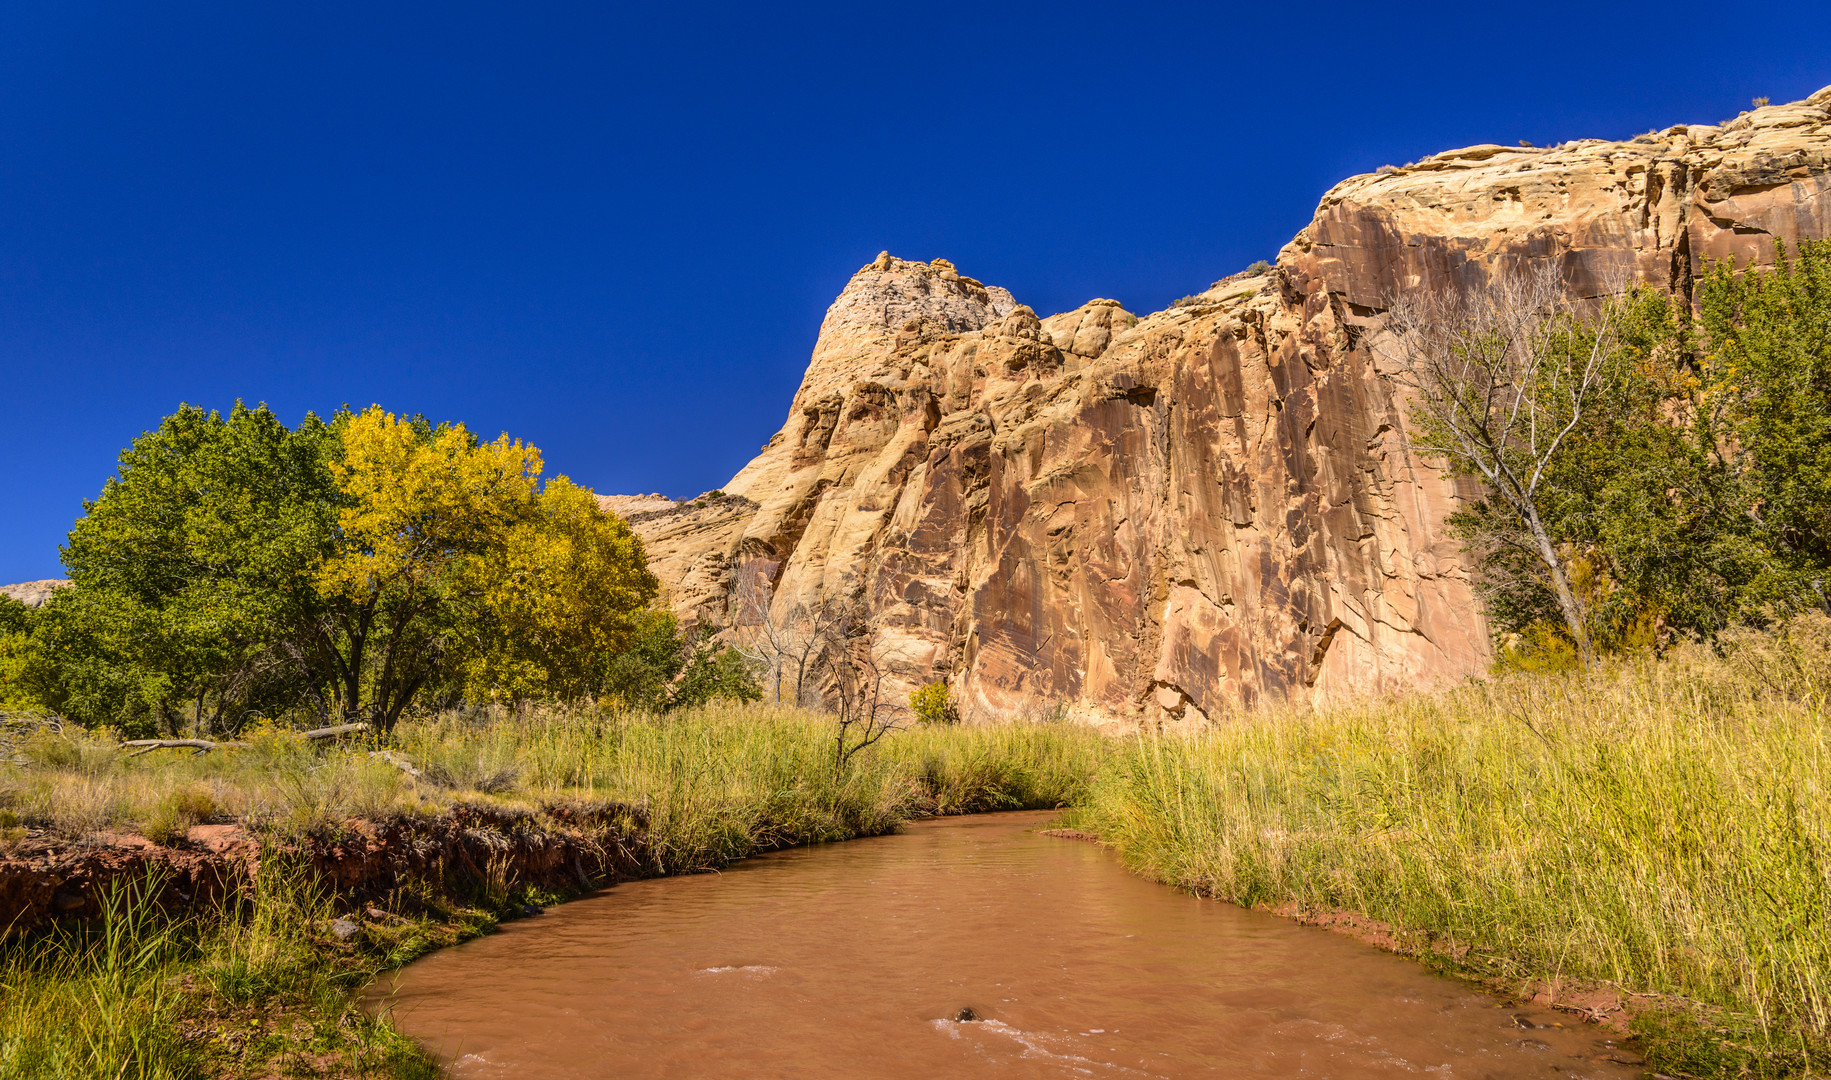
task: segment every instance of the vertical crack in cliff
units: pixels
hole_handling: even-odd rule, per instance
[[[1160,478],[1155,500],[1158,511],[1150,539],[1152,546],[1148,583],[1150,600],[1144,604],[1137,633],[1138,646],[1136,684],[1139,688],[1133,696],[1135,707],[1144,711],[1156,685],[1157,673],[1162,664],[1165,608],[1169,600],[1172,552],[1171,532],[1182,515],[1172,496],[1176,470],[1170,445],[1174,404],[1170,394],[1161,394],[1151,387],[1148,396],[1141,396],[1138,390],[1129,391],[1126,396],[1139,410],[1151,439],[1150,444]]]
[[[1683,297],[1686,313],[1694,309],[1694,269],[1692,263],[1690,236],[1692,230],[1693,196],[1694,182],[1689,169],[1680,164],[1674,169],[1679,181],[1672,195],[1678,200],[1682,211],[1679,217],[1679,232],[1674,242],[1671,277],[1667,289]]]

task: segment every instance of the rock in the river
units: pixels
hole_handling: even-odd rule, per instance
[[[1012,714],[1060,703],[1084,720],[1123,725],[1198,721],[1265,700],[1398,689],[1481,671],[1491,655],[1487,629],[1444,518],[1470,490],[1410,446],[1405,409],[1369,349],[1395,291],[1482,278],[1509,264],[1553,259],[1583,296],[1637,280],[1686,294],[1705,259],[1770,260],[1773,241],[1831,234],[1831,87],[1804,102],[1758,109],[1719,126],[1678,126],[1624,142],[1586,140],[1551,148],[1475,146],[1339,183],[1268,272],[1224,278],[1187,304],[1140,318],[1105,298],[1046,319],[941,261],[915,263],[884,254],[858,272],[831,307],[784,426],[716,498],[629,514],[681,614],[723,628],[731,623],[740,582],[764,583],[777,613],[827,593],[862,595],[879,620],[876,649],[896,673],[897,691],[945,677],[968,716]]]

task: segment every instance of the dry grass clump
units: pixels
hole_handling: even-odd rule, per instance
[[[1193,738],[1144,738],[1128,745],[1106,766],[1085,808],[1084,818],[1145,874],[1243,904],[1351,909],[1470,950],[1464,962],[1497,976],[1602,980],[1633,990],[1680,996],[1723,1009],[1713,1022],[1730,1034],[1708,1058],[1729,1072],[1801,1069],[1831,1035],[1831,727],[1825,710],[1831,683],[1831,621],[1816,616],[1775,637],[1748,635],[1726,642],[1723,655],[1694,645],[1661,660],[1640,657],[1588,673],[1500,678],[1443,694],[1263,713]]]
[[[424,800],[400,769],[372,756],[367,741],[320,748],[278,728],[266,728],[247,735],[244,747],[199,754],[189,750],[160,750],[141,755],[121,754],[114,731],[50,725],[16,738],[13,769],[0,767],[0,802],[24,823],[73,841],[97,839],[100,834],[137,832],[161,842],[180,837],[190,825],[219,821],[236,821],[288,830],[306,830],[343,820],[415,810]]]

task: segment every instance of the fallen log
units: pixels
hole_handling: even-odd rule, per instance
[[[309,740],[314,740],[347,734],[372,730],[372,725],[366,722],[357,722],[314,729],[299,733],[299,737]]]
[[[200,754],[219,749],[234,749],[245,748],[248,744],[244,742],[234,741],[219,742],[202,739],[141,739],[124,741],[119,745],[123,748],[134,747],[139,748],[127,756],[134,757],[164,748],[183,748],[194,749]],[[367,721],[319,728],[297,733],[300,738],[307,740],[316,740],[372,730],[372,726]]]
[[[408,759],[392,750],[378,750],[369,752],[369,758],[383,761],[394,766],[410,777],[416,780],[424,778],[423,772]]]
[[[217,749],[232,749],[245,747],[247,743],[237,742],[216,742],[200,739],[144,739],[124,741],[120,744],[123,748],[130,747],[142,748],[127,756],[136,757],[163,748],[187,748],[196,750],[200,754],[210,752]]]

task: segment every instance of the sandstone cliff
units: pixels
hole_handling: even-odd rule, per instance
[[[1010,714],[1058,702],[1095,723],[1197,722],[1267,698],[1390,690],[1482,670],[1490,655],[1487,629],[1443,520],[1463,491],[1408,445],[1404,407],[1374,361],[1382,306],[1399,290],[1478,279],[1511,260],[1557,260],[1575,292],[1588,295],[1637,279],[1686,294],[1705,259],[1768,259],[1773,239],[1831,236],[1831,87],[1802,103],[1761,108],[1720,126],[1680,126],[1625,142],[1582,141],[1551,148],[1475,146],[1339,183],[1268,272],[1225,278],[1188,303],[1141,318],[1102,298],[1046,319],[940,260],[920,264],[882,255],[855,276],[830,309],[785,425],[718,496],[630,514],[682,614],[724,628],[741,616],[733,597],[746,580],[768,589],[776,614],[822,595],[861,595],[879,619],[877,649],[906,685],[944,677],[971,715]]]
[[[0,585],[0,594],[34,608],[43,606],[55,591],[69,585],[68,579],[46,579],[37,581],[5,585]]]

